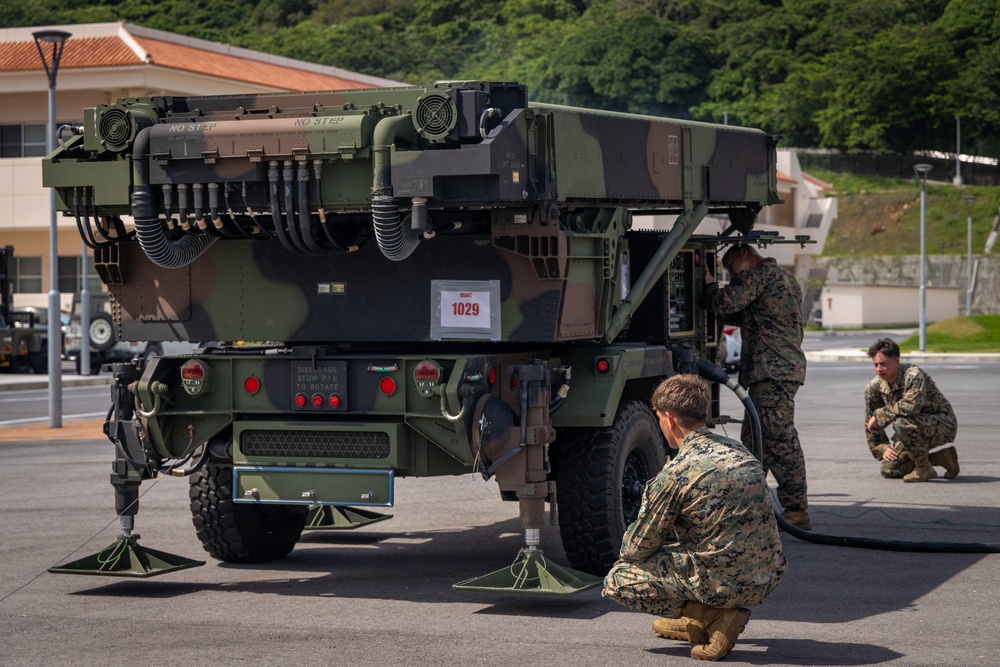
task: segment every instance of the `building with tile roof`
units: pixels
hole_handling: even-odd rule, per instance
[[[15,304],[45,305],[45,295],[49,290],[49,240],[50,220],[49,193],[41,184],[41,157],[45,154],[48,107],[48,78],[32,33],[41,30],[61,30],[72,34],[64,46],[56,81],[56,125],[82,123],[83,108],[110,103],[119,98],[161,95],[217,95],[399,86],[400,82],[197,39],[126,23],[104,23],[0,29],[0,89],[4,102],[0,107],[0,245],[14,245],[16,262]],[[73,219],[58,218],[59,290],[66,305],[79,288],[82,245]],[[89,284],[92,292],[101,288],[95,274]]]

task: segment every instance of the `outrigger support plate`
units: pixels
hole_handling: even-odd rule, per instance
[[[121,535],[116,542],[98,553],[72,562],[47,569],[49,573],[112,576],[145,578],[177,570],[205,565],[205,561],[198,561],[139,546],[137,542],[138,535],[125,536]]]
[[[545,558],[541,550],[528,548],[520,550],[518,559],[508,567],[483,576],[466,580],[452,585],[457,590],[505,592],[550,595],[573,595],[597,586],[603,582],[603,578],[561,566]]]
[[[329,506],[311,506],[306,521],[305,530],[349,530],[392,518],[393,514],[383,514],[371,511],[351,507]]]

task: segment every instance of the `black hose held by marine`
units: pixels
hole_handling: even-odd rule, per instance
[[[731,390],[743,404],[751,425],[751,430],[753,441],[752,453],[759,461],[763,462],[762,445],[762,437],[759,417],[755,407],[747,391],[717,365],[699,357],[695,362],[699,377],[725,386]]]
[[[148,157],[150,128],[145,128],[138,133],[134,143],[132,156],[133,186],[131,198],[131,207],[137,237],[141,248],[152,263],[164,268],[181,268],[191,263],[207,250],[218,237],[203,235],[193,235],[185,236],[175,243],[167,239],[158,213],[155,196],[149,183]]]

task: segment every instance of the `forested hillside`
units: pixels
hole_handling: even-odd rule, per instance
[[[552,0],[3,0],[0,4],[0,27],[122,21],[413,83],[459,78],[518,80],[528,85],[532,99],[606,109],[756,126],[785,137],[782,145],[880,151],[955,150],[955,116],[962,117],[962,153],[1000,156],[1000,3],[994,0]]]

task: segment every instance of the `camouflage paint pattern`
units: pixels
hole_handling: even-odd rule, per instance
[[[873,457],[881,462],[881,475],[888,478],[900,478],[914,469],[913,460],[927,454],[931,449],[954,441],[957,433],[957,420],[951,405],[927,373],[914,364],[900,363],[896,382],[891,384],[878,377],[873,378],[865,388],[865,432],[868,445]],[[885,450],[892,445],[901,456],[895,461],[881,461]],[[874,416],[881,430],[877,433],[868,432],[867,423]],[[894,433],[891,443],[885,432],[889,425],[893,427]]]
[[[688,600],[718,607],[757,606],[776,588],[787,566],[767,489],[764,472],[751,453],[737,441],[722,437],[704,428],[686,435],[677,455],[645,487],[639,516],[625,533],[619,560],[607,575],[603,595],[636,610],[674,618]]]
[[[76,218],[81,234],[114,228],[115,215],[149,223],[169,247],[213,239],[205,252],[180,264],[156,264],[136,240],[115,235],[95,248],[95,268],[109,288],[118,336],[123,340],[225,341],[230,344],[193,355],[207,370],[206,390],[193,396],[183,389],[179,371],[188,358],[164,357],[147,366],[136,388],[152,448],[162,458],[182,458],[207,440],[231,447],[234,464],[285,469],[320,467],[391,470],[406,475],[458,474],[476,467],[473,414],[482,401],[498,397],[519,420],[527,393],[517,374],[542,363],[554,389],[564,382],[572,389],[549,423],[540,388],[529,407],[537,447],[526,482],[535,517],[549,483],[533,479],[544,467],[538,459],[550,428],[609,426],[623,397],[648,396],[656,380],[676,371],[675,350],[694,350],[707,357],[714,342],[714,321],[690,309],[690,329],[672,330],[667,295],[698,288],[700,264],[690,261],[664,278],[634,312],[635,330],[598,343],[652,252],[628,253],[633,246],[661,247],[663,235],[629,231],[632,213],[709,211],[750,221],[762,207],[777,202],[775,139],[758,130],[530,103],[521,84],[469,81],[403,88],[228,96],[127,98],[85,111],[84,129],[43,161],[43,183],[56,189],[58,209]],[[403,257],[390,257],[378,235],[385,225],[414,242]],[[422,362],[438,364],[442,375],[429,394],[414,378]],[[715,251],[708,241],[685,253]],[[240,341],[266,341],[260,348],[231,344]],[[513,473],[508,486],[522,493]]]

